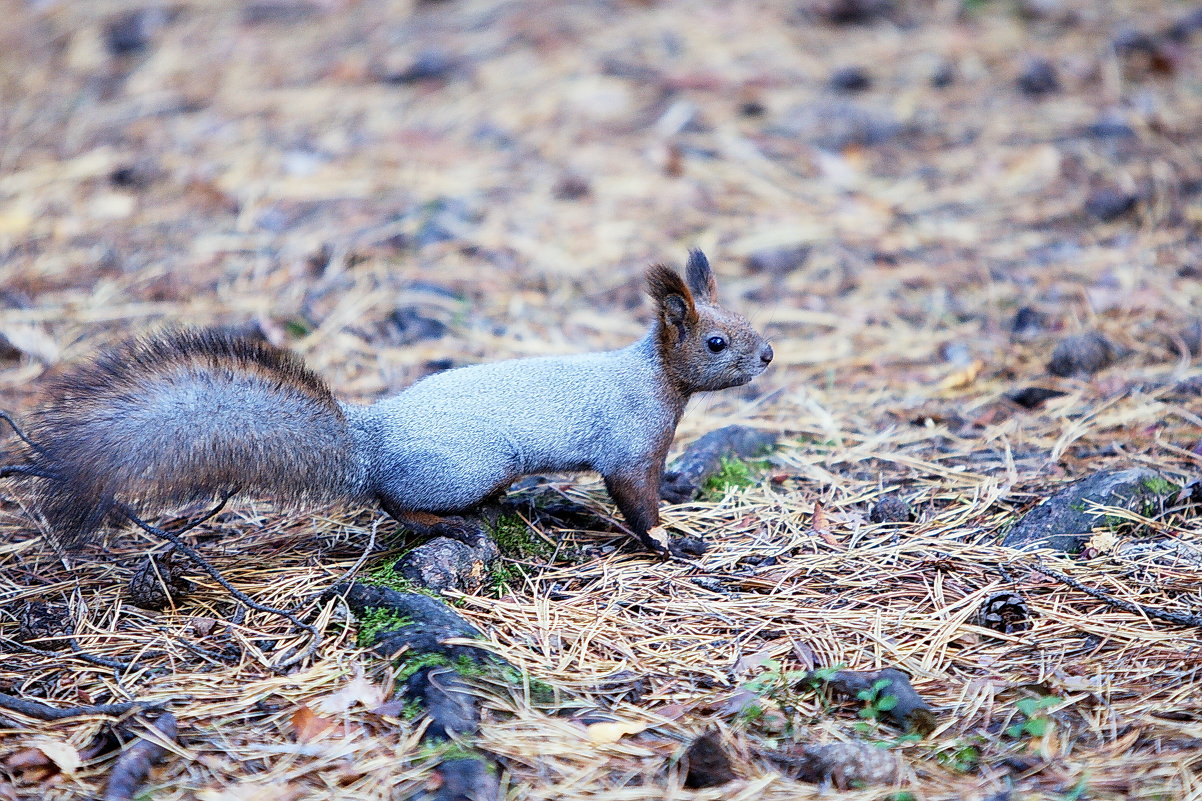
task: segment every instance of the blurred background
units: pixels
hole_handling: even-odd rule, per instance
[[[738,3],[301,0],[70,3],[5,1],[0,56],[0,391],[6,406],[22,404],[29,379],[56,363],[128,333],[176,323],[222,323],[298,348],[350,396],[368,399],[438,368],[485,359],[620,345],[637,336],[648,311],[641,298],[641,270],[656,260],[680,264],[689,245],[710,251],[727,303],[769,330],[777,344],[777,368],[741,399],[777,389],[863,388],[868,411],[886,389],[918,392],[961,371],[1001,377],[1046,361],[1048,347],[1014,344],[1102,325],[1113,342],[1162,363],[1198,346],[1192,319],[1199,265],[1202,7],[1170,2],[1059,0],[800,0]]]

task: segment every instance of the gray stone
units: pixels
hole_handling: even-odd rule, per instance
[[[1091,530],[1098,525],[1101,514],[1092,510],[1095,504],[1125,508],[1134,511],[1140,511],[1148,498],[1157,495],[1151,487],[1165,480],[1155,472],[1145,468],[1132,468],[1124,470],[1100,472],[1075,482],[1026,514],[1005,536],[1003,545],[1025,549],[1045,547],[1064,552],[1076,552],[1083,546]]]

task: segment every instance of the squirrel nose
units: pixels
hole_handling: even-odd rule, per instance
[[[760,358],[764,365],[768,365],[772,360],[774,356],[774,351],[770,344],[765,344],[760,353]]]

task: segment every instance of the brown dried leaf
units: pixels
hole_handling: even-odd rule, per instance
[[[319,716],[311,708],[301,704],[291,716],[291,723],[298,743],[309,743],[321,739],[335,729],[338,723],[334,719]]]

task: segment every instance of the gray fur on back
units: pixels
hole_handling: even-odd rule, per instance
[[[522,476],[534,473],[592,470],[609,475],[642,468],[664,448],[682,412],[683,399],[668,390],[658,365],[654,333],[622,350],[570,356],[533,358],[464,367],[431,376],[369,407],[344,407],[377,491],[403,510],[452,511],[467,508]]]

